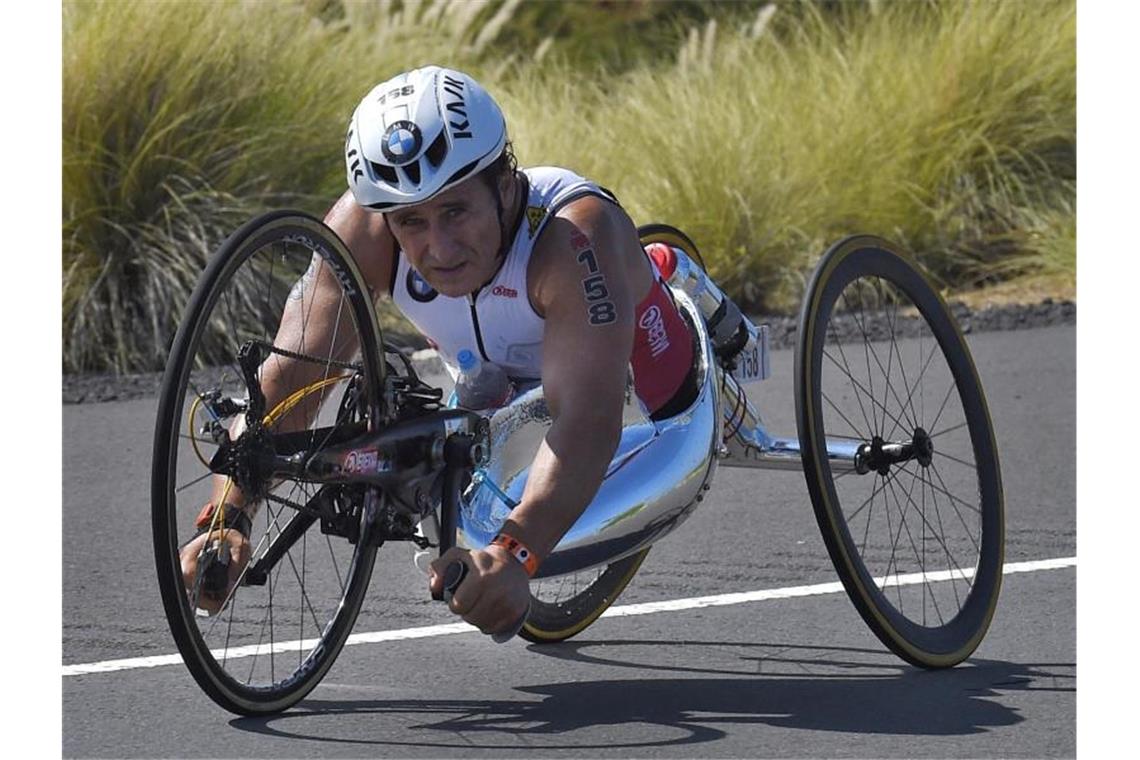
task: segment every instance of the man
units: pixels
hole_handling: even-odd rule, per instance
[[[489,635],[507,630],[525,613],[529,599],[528,579],[592,500],[619,441],[627,376],[632,367],[635,391],[650,415],[661,418],[681,409],[680,393],[692,364],[692,336],[639,242],[634,224],[609,192],[567,170],[552,167],[517,170],[501,109],[476,81],[457,71],[431,66],[402,74],[374,88],[357,107],[348,130],[345,151],[349,188],[324,219],[347,245],[374,294],[387,291],[401,311],[436,345],[444,361],[454,369],[459,351],[469,349],[498,364],[517,380],[541,380],[553,422],[535,457],[523,496],[490,546],[475,550],[451,549],[432,564],[430,586],[437,595],[443,588],[443,569],[455,559],[466,563],[469,572],[450,600],[450,609]],[[270,404],[290,391],[268,363],[261,378]],[[237,530],[227,532],[235,568],[248,561],[248,543]],[[191,583],[203,534],[182,551],[184,577]],[[322,320],[319,314],[307,316],[308,340],[318,342],[321,329],[331,330],[332,314]],[[297,331],[297,310],[286,307],[277,342]],[[240,493],[215,493],[214,503],[241,505]],[[332,278],[315,278],[316,287],[335,288]],[[200,606],[216,610],[221,601],[207,600]],[[319,305],[321,292],[310,296]]]

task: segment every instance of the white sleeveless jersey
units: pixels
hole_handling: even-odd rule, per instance
[[[522,170],[527,180],[527,201],[514,225],[513,242],[501,267],[491,280],[471,295],[457,298],[440,295],[411,267],[407,257],[398,252],[391,293],[395,304],[410,322],[436,346],[444,363],[454,377],[457,373],[459,351],[468,348],[484,359],[501,365],[516,382],[541,379],[542,347],[544,320],[532,309],[527,290],[527,267],[536,242],[547,223],[563,205],[587,195],[596,195],[616,202],[610,192],[570,171],[554,167],[535,167]]]

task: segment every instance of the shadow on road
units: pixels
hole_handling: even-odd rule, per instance
[[[231,722],[238,729],[284,737],[350,744],[483,749],[555,748],[585,750],[685,745],[720,740],[736,725],[765,724],[777,727],[870,734],[946,736],[974,734],[1023,721],[1017,711],[990,699],[1010,690],[1075,691],[1075,664],[1025,664],[975,659],[950,670],[924,671],[905,665],[886,652],[869,650],[795,645],[718,642],[608,641],[531,646],[531,653],[603,666],[634,669],[639,673],[686,673],[685,678],[643,677],[520,686],[516,690],[540,699],[496,700],[307,700],[292,712],[267,718],[240,718]],[[347,725],[327,718],[339,716],[390,718],[371,737],[358,719]],[[711,647],[722,663],[727,654],[739,668],[707,668],[687,661],[706,658]],[[640,727],[625,743],[613,730],[585,736],[574,732],[605,727]],[[399,728],[413,732],[407,741],[391,738],[401,716],[412,722]],[[626,649],[642,657],[623,657]]]

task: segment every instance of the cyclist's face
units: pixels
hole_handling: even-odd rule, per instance
[[[423,203],[391,212],[388,216],[389,226],[398,244],[414,268],[441,294],[453,297],[463,296],[473,292],[493,276],[498,264],[496,259],[501,235],[494,196],[485,182],[472,178]]]

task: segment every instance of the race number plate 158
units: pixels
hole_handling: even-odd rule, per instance
[[[741,385],[753,383],[766,379],[770,376],[769,352],[769,326],[765,324],[758,327],[736,359],[736,367],[731,374]]]

